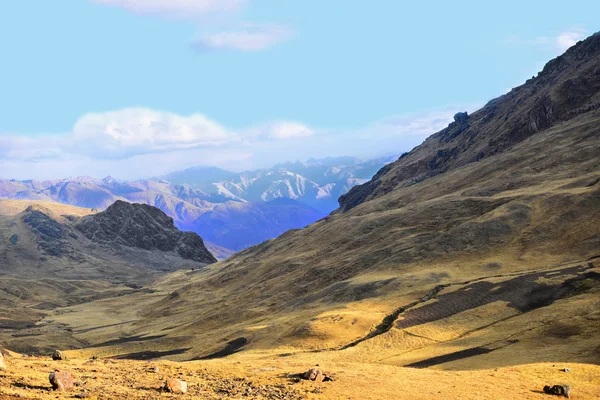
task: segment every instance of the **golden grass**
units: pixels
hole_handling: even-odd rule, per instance
[[[8,370],[0,373],[0,399],[52,399],[70,398],[84,390],[89,391],[93,399],[167,399],[184,398],[221,399],[236,398],[277,399],[280,392],[294,398],[331,400],[429,399],[541,399],[548,398],[541,391],[545,384],[569,384],[572,389],[572,397],[578,399],[597,399],[600,395],[600,366],[572,363],[543,363],[465,372],[402,368],[393,366],[355,362],[323,362],[318,355],[310,354],[284,358],[265,357],[259,354],[246,354],[223,360],[180,363],[165,361],[130,361],[103,359],[93,360],[78,357],[76,352],[67,353],[72,357],[67,361],[53,361],[48,357],[24,357],[15,354],[7,360]],[[63,394],[49,391],[48,375],[55,369],[68,370],[81,385],[71,392]],[[296,383],[289,375],[303,372],[318,363],[319,368],[336,378],[333,382],[316,383],[305,381]],[[189,385],[189,393],[183,396],[171,395],[158,392],[165,379],[172,377],[185,380]],[[262,390],[263,395],[242,395],[250,386],[256,394]],[[570,373],[561,372],[561,368],[572,368]],[[158,366],[158,372],[150,371]]]
[[[0,199],[0,215],[5,215],[9,216],[16,215],[24,210],[31,205],[34,205],[46,208],[58,216],[66,215],[85,216],[93,213],[92,209],[85,208],[59,203],[49,201],[35,200]]]

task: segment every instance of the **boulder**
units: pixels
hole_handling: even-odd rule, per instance
[[[49,381],[51,384],[53,389],[56,390],[66,391],[70,390],[74,387],[74,383],[73,378],[70,373],[56,370],[49,375]]]
[[[66,361],[67,359],[67,357],[59,350],[55,350],[51,357],[52,357],[53,360],[58,361],[56,360],[61,360]]]
[[[333,380],[333,378],[324,374],[323,372],[315,368],[311,368],[311,369],[302,374],[302,379],[318,382],[334,381]]]
[[[569,398],[570,398],[571,390],[570,386],[566,385],[562,384],[564,385],[558,385],[550,386],[546,385],[543,389],[544,393],[552,395],[563,396]]]
[[[164,391],[175,394],[185,394],[187,391],[187,383],[184,381],[176,379],[168,379],[165,383],[164,388],[163,386]]]

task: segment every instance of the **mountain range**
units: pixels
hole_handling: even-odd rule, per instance
[[[338,197],[357,184],[365,183],[376,171],[396,157],[387,157],[364,162],[351,156],[281,164],[269,169],[235,173],[212,167],[195,167],[156,178],[127,182],[118,181],[110,177],[99,179],[88,177],[68,178],[48,181],[0,179],[0,198],[39,200],[52,201],[87,208],[102,210],[118,200],[147,204],[157,207],[173,218],[177,227],[199,233],[208,241],[207,245],[222,257],[279,235],[290,229],[301,228],[323,217],[336,208]]]

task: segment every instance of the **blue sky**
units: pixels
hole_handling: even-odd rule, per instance
[[[562,53],[569,45],[599,29],[600,1],[505,1],[492,6],[480,1],[429,2],[312,0],[21,0],[0,2],[0,89],[0,177],[47,178],[87,174],[97,176],[111,175],[128,179],[157,174],[198,164],[216,165],[234,170],[262,167],[281,161],[342,154],[366,157],[406,151],[449,122],[454,111],[472,110],[536,74],[548,60]]]

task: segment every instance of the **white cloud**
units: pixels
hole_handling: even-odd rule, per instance
[[[198,37],[193,43],[194,48],[201,52],[212,51],[241,51],[248,52],[265,50],[289,39],[292,35],[291,30],[285,26],[274,24],[269,25],[248,25],[239,30],[221,32],[210,34],[205,34]]]
[[[161,152],[198,147],[210,147],[224,144],[233,139],[233,135],[220,125],[201,114],[195,114],[188,116],[181,116],[173,113],[142,108],[130,108],[111,112],[86,114],[78,120],[73,129],[72,137],[73,141],[71,151],[98,156],[121,158],[133,155],[154,152]]]
[[[171,171],[197,165],[211,165],[237,171],[271,166],[279,162],[302,160],[315,157],[351,155],[366,158],[408,151],[420,143],[429,135],[447,126],[456,112],[465,110],[472,111],[476,107],[454,107],[422,113],[399,115],[383,119],[354,130],[337,130],[313,128],[297,121],[274,121],[234,131],[200,114],[186,116],[143,108],[132,108],[101,113],[89,113],[79,119],[70,133],[32,136],[16,135],[0,135],[0,170],[3,177],[23,179],[45,179],[81,175],[103,176],[110,175],[120,179],[133,179],[161,175]]]
[[[513,45],[522,45],[533,46],[552,49],[561,53],[565,51],[587,36],[587,30],[580,28],[574,28],[560,33],[556,36],[539,36],[532,39],[524,39],[514,35],[507,39],[506,43]]]
[[[250,0],[89,0],[95,3],[124,9],[138,15],[144,15],[175,20],[191,22],[204,25],[208,22],[222,28],[224,22],[219,18],[212,18],[217,14],[230,14],[240,10]],[[278,24],[252,24],[248,23],[236,29],[223,30],[210,33],[202,30],[192,42],[192,47],[199,52],[222,51],[231,51],[252,52],[265,50],[285,41],[292,37],[292,31],[288,27]]]
[[[181,20],[195,20],[209,14],[238,11],[247,0],[89,0],[95,3],[121,8],[139,15],[148,15]]]
[[[555,40],[555,43],[559,50],[564,51],[576,44],[580,40],[584,39],[586,35],[584,31],[580,30],[570,31],[564,32],[558,35]]]
[[[241,135],[246,142],[260,140],[267,140],[272,139],[276,140],[308,137],[313,136],[316,132],[302,123],[291,121],[276,121],[260,125],[244,130]]]

